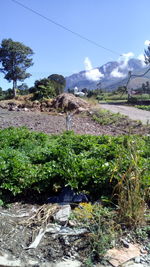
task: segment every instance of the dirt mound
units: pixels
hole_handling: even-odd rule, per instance
[[[36,111],[49,112],[53,111],[60,110],[64,112],[69,111],[78,111],[80,112],[85,111],[90,107],[88,103],[84,100],[71,94],[65,93],[64,93],[54,98],[56,99],[49,99],[40,101],[36,100],[32,101],[32,97],[28,98],[22,97],[17,97],[17,99],[15,99],[0,101],[0,107],[4,109],[8,109],[10,111],[20,111],[29,109],[31,111]]]
[[[4,109],[8,109],[10,111],[36,111],[47,112],[51,111],[51,99],[40,101],[36,100],[32,101],[31,99],[22,98],[18,98],[16,99],[4,100],[0,101],[0,107]]]
[[[53,100],[51,104],[52,104],[52,108],[60,109],[64,111],[73,111],[83,109],[87,110],[89,108],[89,104],[84,100],[73,95],[73,94],[64,93],[58,96]]]

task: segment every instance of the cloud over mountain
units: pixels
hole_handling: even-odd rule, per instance
[[[119,68],[122,69],[124,69],[128,67],[128,65],[129,59],[134,57],[134,54],[131,52],[126,53],[122,54],[118,60],[118,61],[120,64]]]
[[[85,75],[88,80],[95,81],[99,81],[103,76],[104,78],[104,74],[101,73],[98,68],[93,69],[92,64],[89,58],[87,56],[84,61],[85,69],[86,70]]]
[[[141,54],[137,57],[141,62],[142,66],[145,67],[146,66],[145,59],[144,55],[142,54]]]
[[[127,72],[130,70],[132,70],[128,63],[130,59],[134,57],[134,54],[131,52],[127,52],[129,53],[125,53],[120,56],[118,60],[118,64],[119,63],[117,67],[113,69],[111,73],[110,74],[111,77],[118,78],[123,78],[127,76]]]
[[[110,74],[111,77],[120,78],[122,78],[126,76],[126,74],[124,74],[124,73],[119,71],[119,67],[118,67],[114,69],[113,70]]]
[[[150,40],[145,40],[144,44],[145,46],[149,46],[150,44]]]
[[[85,66],[84,70],[77,73],[75,73],[68,77],[66,77],[66,89],[69,88],[73,88],[76,86],[80,89],[86,88],[92,90],[97,88],[97,84],[100,80],[101,82],[101,88],[104,88],[108,90],[113,90],[117,88],[118,86],[122,85],[122,81],[126,81],[124,80],[127,79],[129,70],[130,71],[132,71],[132,74],[137,74],[142,73],[144,72],[146,67],[147,67],[144,63],[144,55],[139,55],[138,57],[134,57],[133,52],[123,54],[117,61],[111,61],[99,67],[92,69],[92,64],[89,58],[87,56],[84,61]]]

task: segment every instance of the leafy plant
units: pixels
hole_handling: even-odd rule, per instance
[[[129,140],[132,145],[136,140],[138,155],[138,159],[137,164],[141,179],[141,185],[145,193],[145,198],[147,202],[150,200],[148,191],[150,187],[150,137],[126,136],[115,137],[109,136],[76,135],[72,132],[67,132],[60,135],[47,135],[42,133],[32,132],[24,127],[21,128],[11,128],[0,130],[0,184],[3,194],[9,192],[13,195],[30,191],[32,189],[39,193],[44,193],[55,188],[60,188],[67,184],[79,191],[86,190],[94,199],[98,199],[102,195],[109,199],[114,187],[130,168],[131,160],[131,152],[127,144]],[[120,156],[118,161],[119,154]]]
[[[88,229],[89,231],[89,239],[91,250],[91,256],[90,254],[91,259],[97,258],[101,258],[110,247],[111,247],[115,240],[117,235],[116,230],[118,226],[116,224],[114,219],[115,217],[115,213],[109,209],[99,204],[93,204],[95,205],[83,203],[79,207],[75,209],[73,213],[76,220],[77,220],[77,224],[82,225]]]
[[[97,121],[99,124],[104,125],[108,125],[117,123],[120,119],[124,119],[126,117],[118,113],[117,114],[109,112],[110,111],[104,110],[97,110],[99,111],[95,111],[92,116],[93,120]]]
[[[136,105],[135,107],[140,109],[150,111],[150,105],[146,106],[148,105]]]

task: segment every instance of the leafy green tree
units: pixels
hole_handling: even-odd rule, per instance
[[[29,89],[27,84],[26,83],[22,83],[22,84],[18,86],[18,90],[20,95],[27,95],[29,93]]]
[[[0,96],[2,96],[2,92],[3,94],[2,89],[2,88],[0,86]]]
[[[9,88],[5,91],[3,91],[4,97],[4,99],[8,99],[13,98],[13,90],[10,88]]]
[[[146,81],[146,93],[150,94],[150,85],[149,81]]]
[[[37,99],[46,98],[54,97],[56,95],[54,82],[50,81],[48,78],[44,78],[40,80],[36,80],[33,88],[32,86],[30,89],[31,94],[32,93],[34,93],[34,97]]]
[[[31,56],[33,55],[33,51],[30,47],[26,46],[22,43],[13,41],[12,39],[3,39],[1,44],[0,51],[0,62],[2,66],[0,69],[0,71],[5,74],[4,78],[10,82],[12,81],[13,83],[13,94],[14,98],[16,96],[17,82],[18,81],[23,81],[27,78],[31,76],[31,74],[26,72],[26,71],[29,67],[33,65],[32,59]]]
[[[83,88],[81,91],[86,94],[88,93],[88,89],[87,88]]]
[[[64,89],[66,85],[66,81],[64,77],[61,75],[57,74],[53,74],[49,76],[48,79],[53,82],[55,87],[56,95],[58,95],[64,92]]]

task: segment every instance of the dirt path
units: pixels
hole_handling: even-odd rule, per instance
[[[127,116],[131,119],[134,120],[139,120],[144,124],[150,123],[150,111],[147,111],[143,110],[133,107],[126,106],[120,105],[104,104],[100,104],[100,107],[104,109],[106,109],[110,111],[115,113],[119,113]]]

